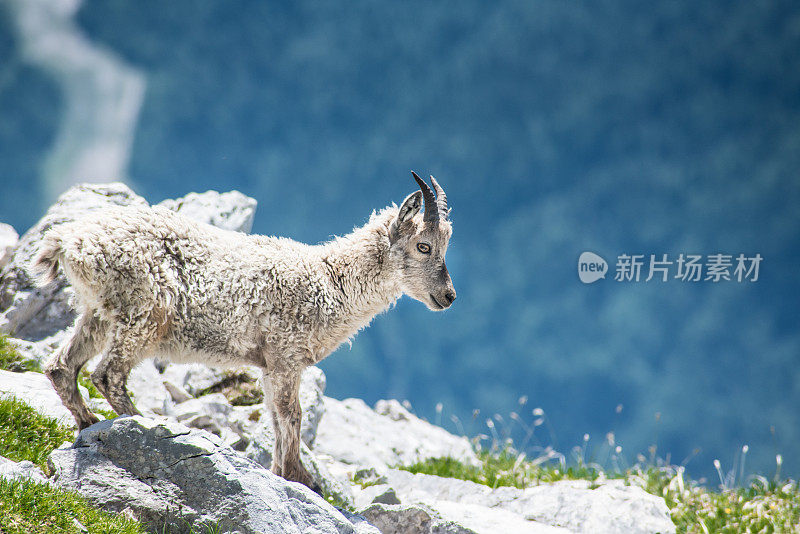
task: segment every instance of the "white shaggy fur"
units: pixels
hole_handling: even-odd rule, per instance
[[[82,364],[99,352],[105,356],[91,377],[117,413],[138,414],[125,389],[128,372],[140,361],[155,354],[176,361],[198,361],[217,366],[256,365],[264,370],[265,401],[272,412],[277,437],[273,469],[279,475],[312,486],[311,478],[299,462],[299,376],[303,369],[327,356],[406,292],[436,310],[447,307],[456,296],[443,261],[451,231],[450,222],[422,220],[419,191],[409,196],[401,208],[389,207],[371,216],[368,223],[348,235],[314,247],[283,238],[248,235],[201,225],[164,208],[120,207],[53,228],[44,238],[34,265],[44,283],[53,280],[60,264],[74,289],[80,314],[73,337],[57,350],[44,369],[82,429],[97,421],[77,392],[75,381]],[[432,250],[426,254],[419,253],[418,242],[425,241]]]

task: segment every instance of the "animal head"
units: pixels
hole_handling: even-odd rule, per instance
[[[450,307],[457,296],[450,276],[445,264],[445,256],[452,232],[446,195],[434,178],[430,177],[435,193],[416,173],[411,172],[420,189],[409,195],[401,204],[397,217],[389,227],[390,253],[401,273],[401,285],[404,293],[427,305],[429,309],[439,311]],[[424,212],[420,212],[424,201]]]

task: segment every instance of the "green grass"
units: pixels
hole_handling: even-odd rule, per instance
[[[29,371],[42,372],[38,361],[25,358],[18,353],[10,343],[5,335],[0,335],[0,369],[15,372],[22,372]]]
[[[26,481],[0,479],[0,531],[4,534],[36,534],[81,533],[80,525],[84,526],[90,534],[139,534],[145,532],[141,524],[118,514],[107,513],[94,507],[78,494],[53,488],[46,484]]]
[[[800,528],[800,489],[797,482],[770,480],[759,477],[741,487],[712,491],[692,481],[685,481],[682,467],[668,466],[659,468],[635,469],[627,473],[628,480],[651,493],[664,497],[679,533],[702,532],[727,534],[753,532],[768,533],[798,532]]]
[[[84,367],[80,372],[77,379],[78,384],[85,387],[88,391],[89,397],[92,398],[104,398],[92,381],[88,372]]]
[[[597,468],[586,466],[572,466],[564,468],[550,464],[537,464],[526,460],[524,456],[505,451],[500,452],[480,451],[478,455],[480,460],[480,466],[467,465],[452,458],[431,459],[399,468],[413,473],[422,473],[470,481],[492,487],[508,486],[524,488],[544,483],[567,479],[573,480],[577,479],[594,481],[602,474]]]
[[[606,473],[598,467],[579,465],[565,469],[559,464],[530,462],[525,457],[504,451],[499,452],[480,451],[480,466],[470,466],[451,458],[432,459],[400,468],[407,471],[467,480],[492,487],[507,486],[523,488],[566,479],[583,479],[598,484],[598,478],[617,478],[664,498],[679,533],[744,533],[751,532],[766,533],[797,532],[800,524],[800,489],[794,481],[769,481],[759,476],[743,487],[714,491],[693,481],[684,480],[684,468],[677,466],[636,466],[621,473]]]
[[[0,455],[15,461],[28,460],[44,468],[47,457],[51,451],[66,441],[74,441],[75,431],[58,423],[55,419],[42,415],[30,406],[14,398],[4,397],[0,399]]]

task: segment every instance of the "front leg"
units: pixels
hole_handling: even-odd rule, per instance
[[[303,466],[300,460],[300,429],[302,413],[299,400],[300,371],[287,369],[276,369],[268,376],[264,375],[265,401],[268,407],[271,401],[272,415],[275,438],[275,443],[272,467],[274,473],[288,480],[301,483],[320,494],[319,486],[315,484],[310,474]]]

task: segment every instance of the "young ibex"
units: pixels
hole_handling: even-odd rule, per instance
[[[194,361],[216,366],[256,365],[262,368],[266,405],[272,414],[276,438],[272,471],[285,478],[313,487],[311,477],[299,460],[301,408],[298,399],[301,370],[322,360],[405,293],[435,310],[447,309],[457,297],[444,261],[452,230],[445,192],[431,176],[436,193],[413,172],[420,189],[409,195],[399,208],[392,206],[373,214],[363,228],[315,247],[288,239],[235,233],[196,223],[176,213],[160,208],[119,208],[52,228],[45,236],[34,264],[43,284],[53,280],[60,265],[74,289],[80,314],[72,337],[57,349],[44,370],[81,430],[98,421],[78,392],[76,380],[81,367],[98,352],[105,355],[90,378],[118,414],[139,414],[126,392],[128,373],[142,360],[155,355],[175,361]],[[424,215],[419,213],[424,199]]]

